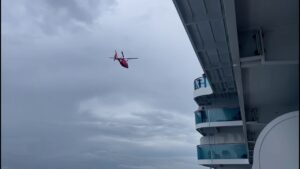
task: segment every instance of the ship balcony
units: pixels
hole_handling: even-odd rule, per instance
[[[233,127],[242,126],[243,124],[241,117],[240,109],[238,108],[211,108],[209,109],[203,110],[199,110],[195,112],[195,116],[196,130],[202,134],[203,135],[205,135],[211,132],[215,132],[218,128],[223,127]]]
[[[209,95],[213,93],[213,92],[210,85],[205,76],[204,77],[200,77],[194,80],[194,92],[193,94],[194,98],[205,95]]]
[[[198,164],[211,167],[211,166],[226,165],[244,165],[249,164],[249,160],[247,156],[246,144],[244,144],[238,143],[240,144],[216,144],[198,145],[197,148]]]

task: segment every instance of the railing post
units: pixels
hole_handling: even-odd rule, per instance
[[[200,78],[198,78],[198,85],[200,89],[202,84],[201,82],[203,80]]]
[[[202,76],[204,80],[204,87],[207,87],[207,81],[206,74],[203,74]]]

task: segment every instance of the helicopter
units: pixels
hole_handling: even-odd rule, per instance
[[[130,67],[128,65],[128,60],[133,59],[139,59],[137,58],[125,58],[124,55],[123,51],[121,51],[122,57],[118,57],[118,54],[116,50],[115,51],[114,57],[108,57],[113,59],[115,60],[113,61],[118,60],[121,66],[125,68],[126,68]]]

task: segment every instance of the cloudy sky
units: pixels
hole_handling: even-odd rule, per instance
[[[202,168],[197,165],[196,149],[200,136],[195,129],[193,112],[197,107],[193,99],[193,80],[202,74],[202,70],[172,1],[167,0],[2,0],[2,72],[2,169],[9,169],[197,169]],[[113,56],[115,49],[124,51],[126,57],[140,57],[129,62],[129,69],[125,69],[108,58]]]

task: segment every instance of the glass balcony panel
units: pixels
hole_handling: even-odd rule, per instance
[[[198,157],[199,160],[212,159],[247,159],[247,155],[246,146],[245,144],[220,144],[216,145],[201,145],[197,147]]]
[[[239,108],[221,108],[223,109],[212,108],[214,109],[196,111],[195,114],[195,120],[196,124],[208,122],[212,122],[229,121],[234,121],[241,120],[241,114]]]
[[[214,159],[243,159],[247,158],[246,146],[243,144],[223,144],[225,145],[221,145],[213,146],[212,151],[213,152],[212,154]]]
[[[241,120],[241,116],[239,108],[224,108],[220,109],[211,109],[207,110],[208,114],[209,114],[209,118],[211,122],[226,121],[232,121]]]
[[[201,123],[209,122],[208,119],[208,115],[206,111],[196,111],[195,114],[195,118],[196,124]]]
[[[210,145],[206,145],[204,146],[199,147],[201,146],[199,146],[197,147],[198,159],[211,159],[211,147]]]

